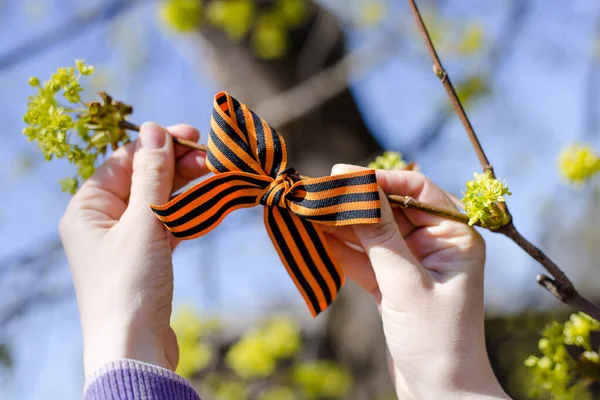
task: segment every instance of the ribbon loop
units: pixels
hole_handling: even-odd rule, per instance
[[[204,235],[216,227],[228,214],[236,209],[264,205],[264,222],[276,250],[314,317],[331,304],[344,282],[343,273],[332,256],[324,236],[317,224],[340,226],[354,224],[378,223],[380,219],[380,198],[374,170],[365,170],[347,174],[302,180],[293,168],[287,168],[287,154],[284,140],[275,130],[243,104],[224,92],[216,94],[208,144],[207,165],[216,175],[197,184],[164,205],[151,207],[155,214],[178,239],[191,239]]]

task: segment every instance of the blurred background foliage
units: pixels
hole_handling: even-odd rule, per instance
[[[29,94],[28,76],[44,77],[82,57],[97,67],[87,79],[81,101],[98,101],[94,91],[103,90],[136,109],[130,121],[191,122],[205,132],[215,91],[228,90],[280,130],[287,142],[293,166],[306,175],[326,175],[335,162],[349,162],[381,168],[404,168],[410,161],[458,197],[479,166],[433,72],[405,1],[387,0],[27,0],[20,2],[0,1],[3,40],[0,44],[0,82],[5,87],[0,114],[2,133],[0,188],[7,204],[0,212],[0,294],[0,398],[79,398],[82,381],[79,326],[73,292],[55,225],[69,197],[60,194],[55,181],[73,172],[66,163],[48,166],[19,133]],[[543,246],[589,298],[599,301],[597,273],[600,213],[599,163],[600,9],[596,1],[514,0],[475,3],[463,0],[421,0],[420,4],[435,44],[501,178],[507,178],[513,196],[508,200],[524,231]],[[379,318],[370,299],[349,282],[331,309],[315,320],[310,320],[264,234],[260,216],[250,211],[232,217],[211,236],[184,244],[175,256],[176,284],[174,325],[182,354],[177,372],[188,378],[206,398],[275,400],[300,399],[394,399]],[[485,233],[488,246],[486,288],[489,313],[486,322],[488,352],[501,383],[514,399],[599,399],[598,323],[564,308],[534,284],[538,266],[501,238]],[[95,163],[112,150],[104,141]]]
[[[345,399],[352,387],[352,378],[347,368],[333,360],[321,359],[307,359],[303,352],[303,336],[299,326],[294,320],[286,316],[272,317],[243,333],[241,337],[235,338],[233,342],[223,341],[218,321],[202,322],[192,308],[181,308],[174,317],[173,327],[178,337],[181,354],[177,372],[191,381],[205,397],[229,400],[258,399],[262,400],[277,399]]]

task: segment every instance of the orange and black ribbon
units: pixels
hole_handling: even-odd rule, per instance
[[[216,94],[206,157],[208,167],[216,175],[195,185],[163,206],[152,206],[153,211],[176,238],[192,239],[206,234],[218,225],[226,215],[237,209],[264,205],[264,221],[273,243],[288,272],[304,298],[313,316],[324,310],[335,298],[344,281],[344,276],[333,258],[318,224],[337,226],[380,222],[380,202],[375,172],[368,170],[319,178],[301,179],[292,167],[288,169],[286,148],[283,138],[263,120],[226,92]]]

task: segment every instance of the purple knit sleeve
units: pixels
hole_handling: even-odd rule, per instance
[[[84,400],[136,400],[140,399],[155,400],[196,400],[200,399],[189,382],[182,377],[167,369],[139,361],[127,359],[122,359],[109,363],[98,370],[87,380],[84,390]]]

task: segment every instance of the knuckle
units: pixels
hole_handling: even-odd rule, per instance
[[[172,166],[167,165],[167,162],[158,162],[154,161],[152,162],[140,162],[136,164],[133,173],[133,177],[146,178],[154,178],[152,179],[168,177],[172,170]]]
[[[474,232],[471,234],[470,239],[466,246],[467,247],[467,251],[471,252],[472,251],[479,251],[483,253],[485,253],[486,244],[484,239],[478,232],[473,229]]]
[[[391,242],[396,240],[399,233],[398,227],[393,219],[388,221],[382,221],[381,223],[369,226],[364,228],[362,232],[362,236],[363,240],[372,245],[383,245]]]
[[[63,214],[60,218],[58,224],[58,230],[59,236],[63,241],[68,234],[68,233],[73,230],[74,222],[77,217],[77,211],[79,208],[77,200],[77,197],[81,195],[78,192],[71,200],[67,208]]]
[[[462,234],[457,234],[454,241],[455,245],[455,248],[465,255],[485,254],[486,243],[483,237],[473,228],[467,228],[469,229]]]
[[[65,240],[64,239],[69,229],[69,221],[67,217],[67,216],[66,212],[60,219],[58,225],[58,230],[61,240]]]

